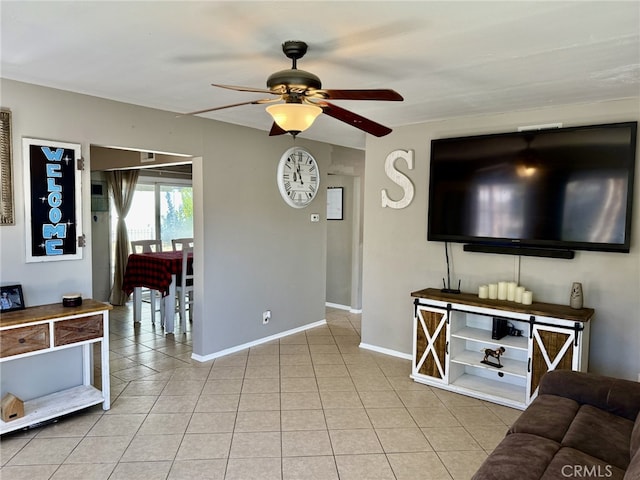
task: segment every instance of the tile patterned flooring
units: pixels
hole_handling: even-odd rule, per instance
[[[191,331],[164,336],[158,322],[154,327],[148,316],[134,329],[131,305],[112,310],[110,331],[112,409],[104,413],[99,406],[71,415],[55,423],[3,436],[0,442],[0,478],[8,480],[72,479],[93,480],[178,479],[275,480],[426,480],[469,479],[521,412],[416,383],[409,378],[410,361],[359,349],[360,316],[336,309],[327,308],[326,325],[205,363],[191,360]]]

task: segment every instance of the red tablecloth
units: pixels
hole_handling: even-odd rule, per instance
[[[164,295],[168,294],[169,287],[172,280],[172,274],[179,276],[182,270],[182,251],[170,251],[168,252],[158,252],[135,254],[129,256],[124,275],[122,289],[128,296],[132,293],[135,287],[144,287],[164,292]],[[189,262],[192,262],[192,254],[190,254]]]

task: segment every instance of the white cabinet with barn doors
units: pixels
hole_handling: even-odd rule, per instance
[[[479,299],[477,295],[443,293],[436,289],[426,289],[411,293],[414,299],[413,346],[411,377],[417,382],[523,410],[537,395],[538,384],[543,374],[552,369],[587,371],[590,321],[594,313],[593,308],[573,309],[568,306],[535,302],[531,306],[508,301]],[[499,357],[485,356],[485,350],[495,351],[505,349]],[[494,325],[503,329],[501,335],[494,331]]]

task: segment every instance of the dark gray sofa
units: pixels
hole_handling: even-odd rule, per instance
[[[581,479],[640,480],[640,383],[592,374],[562,370],[555,370],[544,375],[539,386],[539,395],[527,408],[509,430],[505,437],[484,462],[474,476],[472,480],[544,480]]]

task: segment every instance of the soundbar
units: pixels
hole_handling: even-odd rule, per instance
[[[465,244],[463,247],[463,251],[474,252],[516,255],[566,259],[573,259],[575,255],[574,250],[568,250],[537,247],[526,247],[515,245],[501,245]]]

